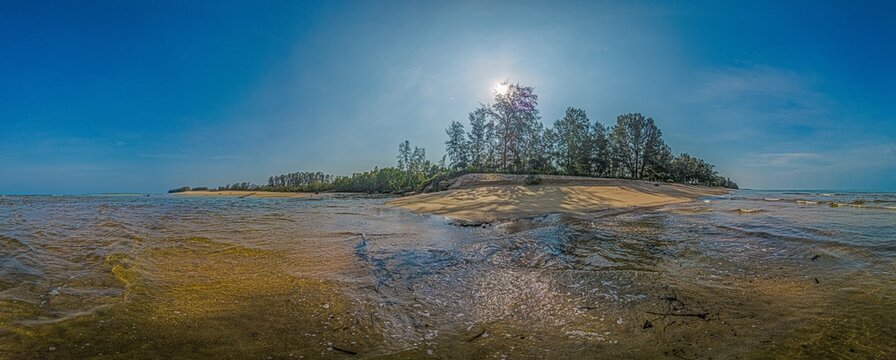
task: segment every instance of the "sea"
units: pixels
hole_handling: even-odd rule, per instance
[[[419,214],[384,205],[389,197],[346,194],[319,194],[302,198],[187,197],[170,195],[0,196],[0,359],[300,359],[579,359],[663,358],[680,359],[896,359],[896,193],[837,191],[766,191],[738,190],[722,196],[705,197],[689,203],[611,213],[555,214],[462,227],[441,216]]]

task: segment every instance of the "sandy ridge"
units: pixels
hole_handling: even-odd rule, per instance
[[[692,201],[700,197],[726,194],[730,190],[702,186],[631,180],[561,176],[542,176],[541,185],[524,185],[525,176],[504,174],[467,174],[453,180],[446,191],[408,196],[389,201],[385,204],[403,208],[417,212],[441,215],[454,219],[471,222],[489,222],[501,219],[511,219],[529,217],[551,213],[588,213],[605,210],[639,207],[650,207]]]

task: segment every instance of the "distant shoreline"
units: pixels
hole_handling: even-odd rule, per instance
[[[236,197],[267,198],[300,198],[314,195],[314,193],[308,192],[282,192],[260,191],[249,191],[227,190],[219,191],[201,190],[199,191],[186,191],[173,193],[174,195],[179,196],[217,197]]]

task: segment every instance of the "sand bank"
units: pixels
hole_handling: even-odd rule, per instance
[[[632,180],[555,176],[542,176],[541,185],[524,185],[524,176],[500,174],[468,174],[455,179],[446,191],[409,196],[389,201],[388,205],[397,206],[417,212],[436,214],[464,221],[479,222],[528,217],[551,213],[587,213],[617,208],[646,207],[686,202],[705,196],[726,194],[729,190],[709,187]]]
[[[188,191],[184,192],[175,193],[175,195],[184,196],[212,196],[235,197],[269,198],[297,198],[315,195],[312,193],[284,192],[252,191]]]

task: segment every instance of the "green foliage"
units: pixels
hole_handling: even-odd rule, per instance
[[[239,182],[237,183],[231,184],[217,187],[217,190],[220,191],[234,190],[235,191],[259,191],[261,186],[248,182]]]
[[[530,174],[526,176],[524,180],[524,184],[530,186],[541,184],[542,180],[541,177],[538,176],[534,174]]]
[[[389,168],[377,169],[368,172],[356,173],[350,176],[341,176],[336,178],[333,184],[334,191],[349,192],[386,193],[396,192],[405,189],[410,180],[406,172],[398,168],[390,167]]]
[[[718,181],[716,185],[714,186],[719,186],[732,189],[739,189],[738,185],[729,178],[725,178],[720,176]]]
[[[618,162],[621,171],[617,175],[638,179],[644,179],[649,173],[657,173],[662,164],[655,160],[665,152],[666,146],[662,139],[662,133],[655,124],[652,118],[646,117],[638,113],[631,113],[617,116],[617,124],[612,128],[611,140],[613,144],[614,160]]]
[[[411,152],[410,143],[407,139],[403,142],[399,144],[399,153],[397,157],[398,159],[398,168],[403,171],[407,171],[410,167],[411,159],[412,155]]]
[[[175,193],[191,191],[191,188],[187,186],[186,186],[178,188],[169,190],[168,189],[168,193]]]
[[[294,172],[270,177],[267,186],[258,187],[258,190],[285,192],[315,192],[332,190],[332,184],[335,177],[321,172]]]
[[[572,107],[567,108],[565,115],[547,129],[541,121],[535,89],[504,81],[501,86],[507,90],[494,93],[494,104],[482,105],[469,114],[470,131],[466,132],[462,123],[453,121],[447,130],[446,155],[438,165],[427,160],[424,147],[412,147],[408,139],[399,144],[397,167],[390,167],[344,176],[333,176],[318,172],[298,172],[270,177],[266,186],[243,182],[222,186],[217,190],[296,191],[334,191],[379,193],[401,193],[413,191],[437,191],[445,188],[449,179],[466,173],[479,172],[582,175],[667,181],[737,188],[737,184],[715,172],[711,164],[687,154],[674,155],[662,138],[662,133],[652,118],[636,113],[618,115],[615,125],[609,128],[596,121],[592,123],[584,110]],[[540,183],[541,178],[531,174],[524,180],[528,186]],[[171,192],[190,191],[189,186],[168,191]]]
[[[676,157],[672,160],[670,178],[676,182],[692,184],[703,184],[708,185],[719,182],[719,178],[712,165],[698,158],[692,157],[688,153],[683,153]]]
[[[446,131],[448,139],[445,143],[447,156],[450,161],[450,168],[455,169],[463,168],[467,166],[469,162],[469,156],[472,151],[467,140],[463,125],[459,122],[453,121],[450,126]]]
[[[368,172],[356,173],[350,176],[336,176],[325,174],[321,172],[297,172],[269,177],[267,185],[257,185],[250,182],[241,182],[218,187],[217,190],[237,190],[260,191],[293,192],[311,192],[332,191],[378,193],[391,193],[412,191],[418,189],[435,175],[445,171],[443,167],[432,163],[426,159],[425,149],[417,146],[412,149],[409,141],[404,141],[399,145],[398,167],[376,168]]]
[[[441,166],[436,165],[426,160],[425,149],[421,147],[414,147],[412,152],[409,141],[404,141],[399,145],[398,167],[392,167],[379,169],[375,168],[371,171],[345,176],[336,177],[332,184],[332,189],[336,191],[349,192],[386,193],[406,192],[417,190],[432,177],[443,170]]]
[[[488,114],[488,108],[481,106],[469,114],[470,130],[467,143],[469,148],[468,154],[471,166],[475,168],[483,168],[492,162],[493,155],[494,129],[494,123],[490,121],[486,121]]]
[[[592,124],[583,110],[572,107],[567,109],[564,117],[555,121],[552,128],[544,128],[537,107],[538,97],[531,88],[503,81],[506,92],[496,93],[493,104],[481,106],[469,114],[470,131],[463,142],[463,125],[453,121],[447,132],[446,151],[451,161],[451,169],[458,170],[469,160],[468,171],[534,174],[560,174],[670,181],[736,188],[737,184],[728,179],[717,175],[710,164],[685,154],[675,157],[662,138],[662,133],[652,118],[636,113],[618,115],[615,126],[608,128],[596,121]]]
[[[446,190],[448,189],[448,180],[455,178],[459,176],[471,173],[475,173],[481,171],[477,168],[469,165],[467,168],[461,169],[443,169],[421,183],[417,190],[424,192],[432,192]]]
[[[599,122],[595,121],[594,125],[590,131],[591,143],[590,164],[591,162],[590,175],[601,177],[612,175],[612,161],[613,155],[607,128]]]
[[[495,130],[498,160],[500,169],[513,172],[526,172],[530,170],[531,156],[538,154],[540,135],[538,129],[540,117],[537,107],[537,96],[532,88],[510,83],[506,81],[501,84],[507,91],[502,93],[496,92],[494,98],[495,102],[489,108],[488,116],[493,119],[496,126]]]
[[[592,141],[590,131],[590,122],[584,110],[568,107],[564,117],[555,121],[552,134],[556,134],[553,142],[555,151],[553,154],[558,165],[564,174],[573,175],[586,175],[590,174],[591,162],[591,153]]]

